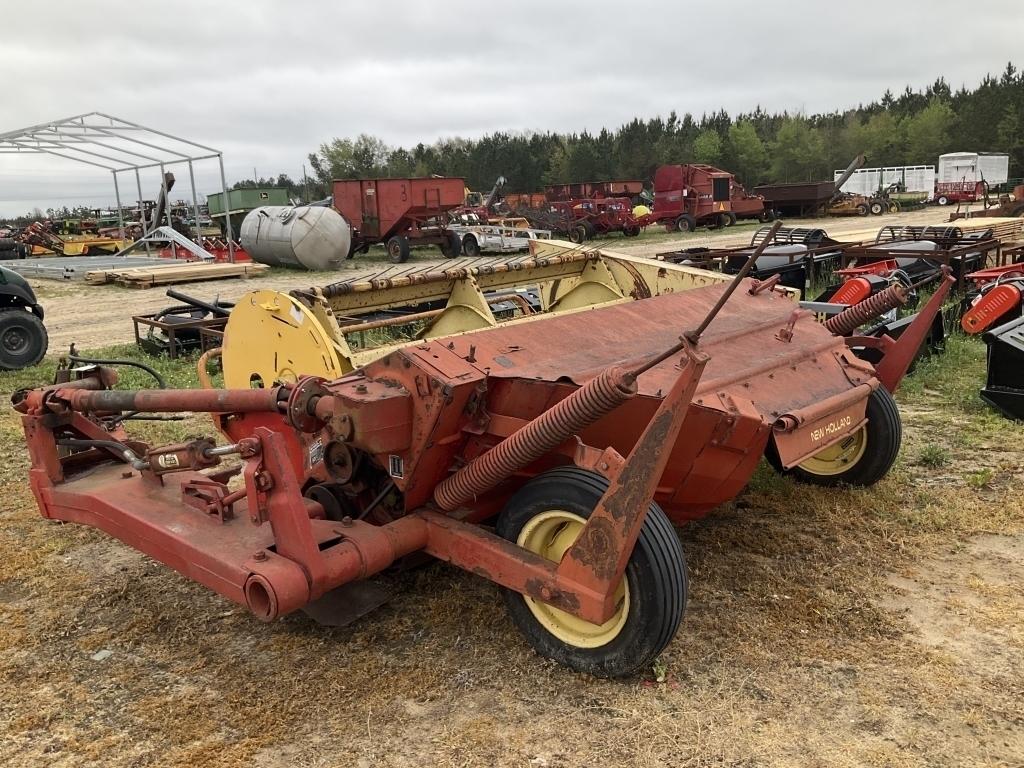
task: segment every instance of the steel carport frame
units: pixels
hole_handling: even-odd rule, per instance
[[[159,167],[165,198],[167,194],[165,171],[166,166],[184,164],[188,166],[197,236],[199,225],[199,216],[193,163],[217,158],[224,200],[228,198],[222,151],[202,144],[100,112],[96,111],[0,134],[0,154],[47,154],[109,170],[112,174],[120,229],[125,231],[118,178],[119,173],[134,171],[141,214],[143,196],[139,170]],[[226,231],[230,262],[234,262],[233,233],[228,219]],[[167,209],[167,224],[171,226],[170,205]],[[143,219],[144,234],[148,232]]]

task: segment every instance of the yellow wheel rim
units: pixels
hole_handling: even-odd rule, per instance
[[[865,453],[867,446],[867,437],[866,426],[860,429],[811,457],[798,466],[803,470],[814,475],[831,476],[841,474],[861,460]]]
[[[605,645],[617,637],[625,625],[629,608],[629,593],[625,577],[614,594],[618,607],[615,614],[604,623],[599,625],[588,622],[543,602],[524,596],[525,602],[539,623],[557,639],[568,645],[581,648],[595,648]],[[586,521],[581,516],[561,510],[550,510],[533,517],[522,529],[517,539],[518,545],[551,561],[560,562],[567,549],[576,541]]]

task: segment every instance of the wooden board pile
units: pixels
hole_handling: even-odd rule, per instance
[[[996,217],[978,217],[970,219],[961,219],[951,222],[938,220],[922,224],[914,223],[915,227],[930,226],[938,228],[955,227],[960,229],[965,235],[974,232],[992,229],[994,238],[1003,243],[1012,243],[1021,239],[1024,228],[1024,218]],[[842,242],[853,243],[874,242],[881,227],[876,225],[862,229],[837,235],[836,239]]]
[[[95,270],[86,273],[86,283],[93,285],[112,283],[135,288],[151,288],[156,286],[230,278],[244,278],[260,276],[270,268],[265,265],[252,263],[187,263],[136,268]]]

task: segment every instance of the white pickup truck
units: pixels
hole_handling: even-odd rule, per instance
[[[466,256],[474,257],[482,253],[511,253],[528,250],[530,240],[551,238],[551,231],[514,226],[510,223],[484,223],[474,215],[467,214],[458,217],[456,221],[449,223],[447,227],[450,231],[457,233],[461,240],[462,251]]]

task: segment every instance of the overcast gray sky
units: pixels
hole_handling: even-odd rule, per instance
[[[731,113],[754,109],[816,112],[850,107],[879,97],[886,88],[923,87],[942,74],[954,88],[975,85],[986,72],[1000,73],[1008,60],[1024,67],[1024,0],[881,2],[648,2],[445,2],[271,2],[267,0],[140,3],[70,0],[0,3],[3,37],[0,43],[0,133],[96,109],[223,149],[229,183],[239,177],[284,172],[299,178],[307,154],[332,137],[370,133],[398,146],[455,135],[470,137],[493,131],[578,131],[614,127],[634,117],[726,109]],[[112,186],[108,172],[39,158],[0,155],[0,216],[25,212],[35,206],[112,203]],[[197,184],[202,194],[220,187],[212,165],[199,169]],[[156,174],[144,177],[146,197],[152,197]]]

